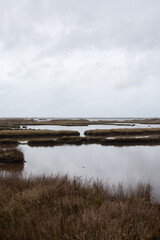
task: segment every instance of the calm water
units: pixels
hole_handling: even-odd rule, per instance
[[[135,124],[135,126],[121,125],[115,126],[117,125],[97,125],[81,126],[67,126],[51,125],[26,125],[27,129],[39,129],[56,130],[75,130],[79,131],[81,136],[84,136],[84,131],[91,129],[109,129],[126,128],[160,128],[160,125],[156,124],[149,125],[143,124]]]
[[[140,181],[151,183],[154,189],[154,194],[159,195],[160,191],[160,146],[147,146],[121,147],[94,145],[69,146],[43,147],[35,147],[33,148],[23,144],[20,148],[21,148],[24,153],[26,162],[23,168],[14,167],[14,172],[19,172],[20,174],[29,176],[31,173],[35,175],[46,174],[67,174],[72,177],[75,176],[81,176],[83,180],[86,178],[99,179],[104,182],[109,182],[112,186],[112,184],[116,185],[121,182],[124,186],[135,185]],[[11,166],[9,169],[3,165],[0,169],[8,172],[12,171]]]
[[[42,147],[35,147],[33,148],[26,145],[21,145],[21,148],[24,153],[26,162],[24,166],[16,165],[0,165],[0,170],[3,172],[9,172],[18,173],[22,175],[28,176],[31,174],[37,175],[46,174],[67,174],[71,177],[76,176],[81,176],[82,179],[88,178],[97,179],[112,185],[116,185],[122,182],[124,186],[135,185],[140,181],[152,183],[153,189],[153,195],[160,195],[160,146],[148,146],[118,147],[110,146],[92,145],[70,146]],[[58,126],[50,125],[46,126],[42,125],[36,126],[27,126],[27,128],[36,129],[67,130],[75,130],[79,131],[81,136],[83,136],[85,130],[92,129],[130,128],[160,127],[160,125],[153,125],[137,124],[133,126],[100,125],[80,126]],[[102,120],[97,118],[94,120]]]

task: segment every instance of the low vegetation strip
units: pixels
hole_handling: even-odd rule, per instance
[[[117,136],[134,136],[138,135],[142,136],[147,135],[151,135],[160,134],[160,128],[136,128],[132,129],[124,128],[122,129],[100,129],[90,130],[86,130],[84,133],[84,135],[89,136],[104,136],[108,137]]]
[[[98,139],[81,137],[60,137],[62,138],[50,139],[37,139],[29,140],[28,143],[29,146],[54,146],[68,144],[77,145],[93,143],[98,143]]]
[[[151,136],[147,137],[136,137],[121,137],[117,138],[117,137],[112,139],[108,139],[104,137],[64,137],[53,139],[36,139],[30,140],[28,141],[28,145],[32,147],[43,146],[55,146],[67,144],[69,145],[73,145],[92,144],[99,144],[107,146],[107,145],[120,146],[142,145],[160,145],[160,136]]]
[[[0,187],[1,191],[0,198],[0,235],[2,240],[14,240],[21,239],[25,240],[46,239],[51,240],[53,239],[58,240],[62,239],[67,240],[76,240],[119,239],[129,240],[142,239],[151,240],[156,239],[160,239],[160,205],[151,202],[151,186],[148,184],[140,184],[133,190],[124,191],[122,186],[113,189],[112,187],[106,186],[97,181],[92,183],[88,182],[82,183],[81,178],[75,178],[71,181],[67,176],[61,177],[57,176],[44,177],[31,177],[27,179],[19,178],[15,176],[9,177],[5,177],[1,174],[0,179]]]
[[[42,119],[38,119],[30,118],[32,119],[22,118],[3,118],[5,119],[0,119],[0,127],[5,125],[7,127],[12,127],[16,128],[21,125],[52,125],[71,126],[79,126],[98,125],[120,125],[125,124],[129,125],[140,124],[160,124],[160,120],[159,118],[135,119],[124,119],[126,118],[119,120],[121,119],[100,119],[102,120],[96,119],[86,119],[82,118],[76,119],[68,119],[63,118],[55,119],[48,119],[44,118]]]
[[[9,138],[7,139],[12,138],[25,139],[40,137],[53,137],[70,136],[78,136],[81,134],[77,131],[61,130],[60,131],[52,130],[4,130],[0,131],[0,139]]]
[[[13,126],[11,127],[18,125],[53,125],[70,126],[86,126],[88,125],[90,121],[85,119],[50,119],[52,120],[41,119],[41,121],[40,121],[33,119],[24,119],[18,118],[16,119],[0,119],[0,126],[5,124],[7,126]]]
[[[102,140],[101,144],[104,145],[123,146],[128,146],[145,145],[149,145],[147,146],[154,145],[160,145],[160,136],[149,136],[147,137],[118,137],[111,139],[106,139]]]
[[[24,163],[24,155],[22,151],[18,149],[13,149],[9,150],[0,150],[0,163],[8,163],[6,164],[15,163],[13,164],[18,163]]]

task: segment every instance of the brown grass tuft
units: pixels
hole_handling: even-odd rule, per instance
[[[151,203],[150,195],[151,189],[150,185],[146,184],[139,184],[135,190],[129,189],[128,191],[124,191],[121,185],[116,189],[105,186],[101,182],[83,183],[78,177],[71,180],[66,176],[62,177],[57,176],[53,177],[47,177],[43,176],[34,178],[24,179],[15,176],[9,177],[0,176],[0,233],[1,239],[6,240],[10,239],[15,240],[20,239],[27,240],[40,239],[38,240],[48,239],[61,240],[59,239],[69,240],[73,239],[76,240],[119,239],[129,240],[138,239],[160,239],[160,205]]]

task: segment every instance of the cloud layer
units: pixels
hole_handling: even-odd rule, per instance
[[[160,32],[159,28],[160,16],[160,0],[137,0],[133,1],[121,0],[104,0],[100,1],[94,0],[69,1],[61,0],[8,0],[4,1],[0,0],[0,113],[0,117],[38,116],[63,117],[83,117],[87,116],[124,117],[154,117],[159,115],[160,96],[159,92],[160,88]]]

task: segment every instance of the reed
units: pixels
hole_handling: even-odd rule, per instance
[[[69,240],[73,239],[76,240],[119,239],[130,240],[140,239],[151,240],[156,239],[160,239],[160,204],[151,202],[151,186],[148,184],[140,184],[134,189],[129,188],[126,192],[121,184],[116,188],[104,185],[100,181],[92,182],[82,182],[80,178],[69,179],[67,176],[47,176],[25,178],[21,178],[17,176],[8,176],[0,175],[0,187],[1,191],[0,198],[0,235],[2,240],[15,240],[20,239],[27,240],[42,239]]]

